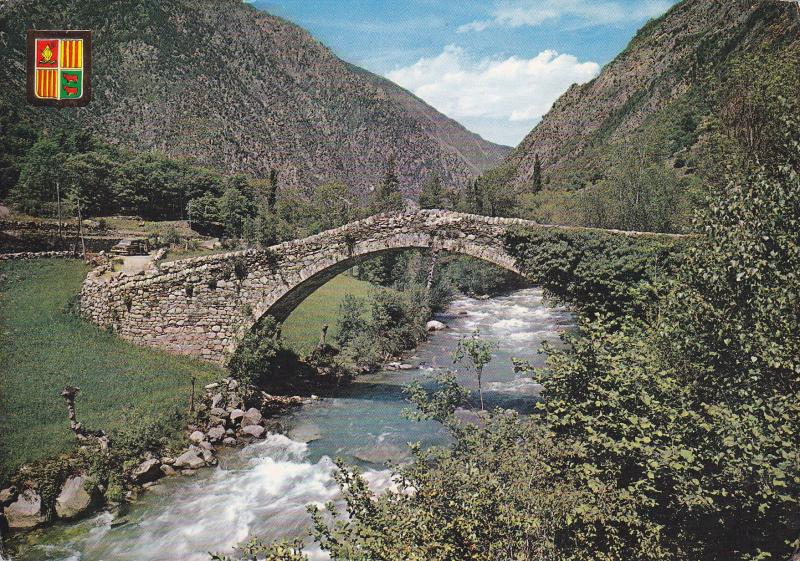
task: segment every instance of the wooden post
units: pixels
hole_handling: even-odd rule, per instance
[[[79,233],[82,249],[82,257],[85,258],[86,256],[86,249],[85,242],[82,225],[82,214],[80,201],[81,200],[77,199],[77,205],[79,225]]]
[[[61,205],[60,188],[60,180],[56,179],[57,204],[58,229],[59,240],[63,240],[62,221]]]
[[[191,377],[191,383],[190,406],[190,412],[194,414],[194,405],[195,391],[196,379],[196,375],[193,374]]]

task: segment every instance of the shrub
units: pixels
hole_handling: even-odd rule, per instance
[[[162,243],[166,245],[177,245],[181,243],[182,239],[174,225],[169,225],[160,236]]]
[[[243,383],[268,388],[290,384],[303,369],[298,356],[284,345],[281,337],[280,328],[276,321],[270,316],[264,316],[244,337],[228,361],[227,366],[232,377]]]

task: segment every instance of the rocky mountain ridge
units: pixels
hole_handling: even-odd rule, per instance
[[[0,101],[23,109],[25,117],[44,125],[63,121],[83,126],[110,141],[141,149],[153,149],[232,173],[241,172],[265,178],[273,168],[279,171],[279,183],[311,189],[324,182],[341,181],[363,196],[380,181],[390,157],[395,157],[403,192],[414,197],[431,174],[438,174],[448,186],[463,186],[482,171],[499,163],[510,149],[483,140],[390,82],[345,63],[298,26],[258,10],[239,0],[142,0],[121,2],[54,0],[50,2],[12,0],[0,8],[0,78],[6,86],[0,92]],[[25,29],[30,28],[84,28],[94,30],[94,99],[87,108],[56,111],[44,108],[28,108],[24,101]]]
[[[701,76],[740,53],[750,53],[798,42],[800,35],[800,10],[792,3],[769,0],[682,0],[661,17],[651,21],[642,28],[624,51],[603,69],[599,76],[589,83],[573,86],[557,100],[548,114],[509,156],[507,161],[516,168],[515,183],[522,188],[532,181],[535,159],[538,154],[554,188],[583,188],[607,172],[591,150],[597,146],[623,142],[639,131],[647,120],[662,112],[697,84]]]

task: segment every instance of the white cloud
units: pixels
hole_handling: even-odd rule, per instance
[[[547,50],[530,59],[513,56],[505,59],[491,58],[475,60],[461,47],[449,45],[436,57],[420,59],[412,65],[391,71],[386,76],[391,80],[408,89],[444,114],[459,121],[488,139],[505,144],[516,145],[550,108],[555,100],[574,83],[583,83],[595,77],[601,68],[596,62],[579,62],[575,56]]]
[[[632,5],[615,0],[497,0],[490,19],[474,21],[460,26],[457,32],[462,33],[473,31],[479,32],[491,27],[508,27],[537,26],[549,20],[556,20],[564,18],[572,18],[577,20],[584,26],[607,25],[635,21],[641,21],[663,14],[673,3],[669,0],[638,0]]]

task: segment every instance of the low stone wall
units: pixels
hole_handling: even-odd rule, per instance
[[[52,222],[46,222],[34,220],[0,220],[0,231],[33,232],[43,234],[59,234],[59,224]],[[65,235],[77,235],[78,229],[76,224],[68,222],[62,223],[60,231]],[[84,224],[84,230],[88,231],[93,229]]]
[[[264,250],[249,250],[169,262],[133,275],[114,273],[103,267],[91,272],[84,283],[81,294],[81,309],[84,316],[98,325],[112,329],[125,339],[174,352],[196,356],[220,363],[247,331],[266,313],[282,322],[303,299],[335,276],[374,255],[414,248],[441,250],[471,256],[518,273],[516,262],[504,249],[505,237],[510,227],[554,228],[519,219],[486,217],[438,210],[378,215],[303,239],[283,243]]]
[[[71,251],[46,251],[44,252],[22,252],[16,253],[0,254],[0,261],[20,260],[31,259],[54,258],[76,258],[80,257]]]

